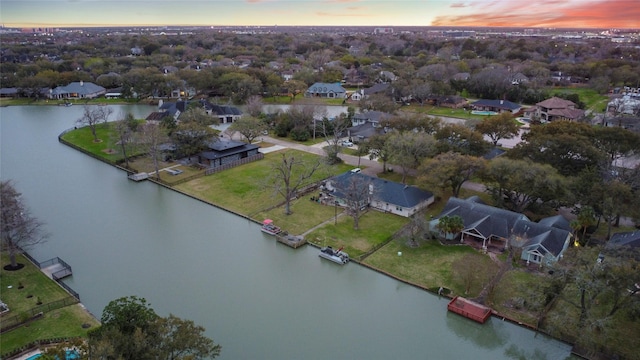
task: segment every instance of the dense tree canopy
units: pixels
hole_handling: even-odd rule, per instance
[[[101,320],[101,326],[89,333],[89,354],[94,358],[125,359],[135,360],[154,359],[180,360],[216,358],[220,353],[222,347],[203,335],[205,329],[189,320],[183,320],[171,314],[166,319],[157,315],[144,298],[130,296],[113,300],[104,308]]]

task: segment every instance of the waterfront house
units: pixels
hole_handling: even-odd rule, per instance
[[[473,110],[478,111],[489,111],[497,113],[508,112],[512,113],[516,113],[522,109],[521,105],[511,102],[507,100],[494,100],[482,99],[471,103]]]
[[[230,140],[218,139],[219,140],[208,142],[208,150],[201,152],[197,155],[199,164],[208,168],[218,168],[226,165],[230,165],[238,162],[243,159],[256,157],[259,153],[259,146],[242,142]]]
[[[556,216],[543,219],[537,223],[530,220],[523,214],[491,206],[484,204],[480,198],[474,196],[467,199],[462,199],[451,197],[440,214],[429,223],[429,228],[432,234],[451,240],[460,237],[460,242],[475,245],[485,250],[497,252],[506,251],[508,244],[521,249],[521,259],[528,263],[534,263],[542,265],[550,265],[559,260],[570,244],[573,238],[570,226],[562,216]],[[438,227],[440,219],[446,216],[460,216],[463,220],[464,227],[459,234],[444,234]]]
[[[414,186],[410,186],[376,177],[369,176],[362,173],[349,171],[331,178],[324,183],[323,188],[323,194],[332,199],[328,203],[332,204],[336,201],[342,205],[346,204],[346,199],[345,190],[350,186],[350,182],[355,181],[369,189],[369,195],[362,205],[381,211],[395,214],[400,216],[409,217],[430,205],[434,202],[434,196],[431,192],[420,189]]]
[[[65,86],[59,86],[51,90],[49,94],[49,99],[92,99],[104,95],[107,90],[103,87],[90,82],[78,81],[80,82],[73,82]]]
[[[315,83],[306,90],[304,94],[305,97],[314,97],[327,98],[346,99],[346,90],[342,87],[340,83],[319,83]]]

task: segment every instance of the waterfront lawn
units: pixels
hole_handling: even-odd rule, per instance
[[[25,264],[24,268],[17,271],[6,271],[2,267],[10,262],[6,253],[1,253],[0,282],[2,286],[0,298],[11,310],[2,317],[10,317],[18,315],[37,306],[38,297],[45,304],[66,298],[71,295],[67,292],[54,281],[46,276],[42,271],[21,255],[18,258],[18,263]],[[98,326],[99,322],[94,318],[79,304],[75,304],[45,313],[43,317],[32,322],[27,326],[22,326],[2,334],[0,338],[0,348],[2,353],[7,353],[20,348],[36,340],[68,337],[85,336],[88,329],[84,329],[82,325],[89,324],[92,328]],[[18,288],[21,282],[24,288]],[[27,295],[34,295],[28,299]]]
[[[352,258],[356,258],[372,250],[376,247],[390,240],[392,236],[406,224],[410,221],[408,219],[400,216],[383,213],[375,210],[371,210],[363,214],[359,220],[359,230],[353,228],[353,218],[345,214],[338,217],[337,225],[331,222],[314,230],[306,237],[307,241],[315,244],[319,246],[331,246],[335,248],[342,248]]]
[[[273,168],[282,161],[281,155],[282,151],[266,154],[264,159],[223,171],[207,176],[198,178],[176,186],[175,188],[186,193],[222,207],[248,216],[252,218],[258,213],[282,203],[284,199],[281,195],[274,192],[274,187],[271,181]],[[344,164],[332,166],[321,166],[308,183],[310,184],[340,173],[347,171],[352,167]],[[287,155],[292,154],[299,160],[310,163],[323,159],[316,155],[291,149],[283,150]],[[294,174],[291,178],[296,179],[298,168],[294,168]]]
[[[121,147],[117,144],[117,137],[110,123],[103,123],[96,126],[96,134],[99,140],[98,142],[94,142],[94,138],[88,126],[72,130],[62,136],[62,139],[98,157],[114,163],[124,158],[121,152]],[[140,153],[128,148],[127,152],[131,152],[128,156],[132,156]]]
[[[183,180],[199,174],[204,175],[205,170],[192,166],[181,165],[180,163],[172,162],[159,161],[160,177],[161,181],[162,181],[169,185]],[[129,161],[129,167],[137,172],[145,172],[150,173],[151,178],[155,179],[155,166],[153,160],[147,156],[141,156]],[[174,170],[179,170],[183,171],[181,174],[173,175],[162,169],[169,167]]]
[[[434,240],[420,241],[418,247],[408,246],[406,239],[400,238],[386,245],[365,259],[364,263],[368,265],[414,284],[436,291],[441,286],[452,290],[452,295],[459,295],[467,297],[473,297],[479,294],[488,279],[496,273],[497,265],[487,256],[480,253],[468,246],[460,245],[443,245]],[[464,286],[454,276],[453,264],[468,254],[479,257],[482,268],[476,269],[482,280],[474,281],[468,294],[464,294]],[[403,253],[400,257],[397,252]]]
[[[537,324],[537,315],[527,310],[525,305],[528,300],[529,291],[541,282],[548,281],[542,274],[529,272],[524,269],[514,269],[505,273],[490,295],[487,304],[500,313],[512,319],[528,324]]]
[[[99,326],[99,322],[93,317],[79,304],[76,304],[45,313],[43,317],[28,324],[2,334],[0,338],[0,348],[3,354],[9,353],[38,340],[57,339],[77,337],[86,337],[88,331]]]
[[[42,303],[48,303],[69,297],[70,295],[54,281],[46,276],[42,271],[21,255],[18,255],[17,262],[25,265],[22,269],[15,271],[8,271],[0,267],[0,271],[2,290],[0,299],[9,307],[10,311],[3,316],[7,317],[19,314],[37,306],[38,297]],[[10,262],[6,253],[2,253],[2,267]],[[20,282],[24,287],[19,289]]]
[[[286,207],[282,206],[266,211],[251,216],[258,221],[265,219],[272,219],[276,225],[290,234],[299,235],[320,224],[326,221],[332,221],[334,218],[335,210],[333,206],[323,205],[315,201],[311,201],[310,198],[313,194],[292,201],[291,206],[291,215],[286,215],[284,211]],[[341,214],[342,209],[338,208],[338,214]]]

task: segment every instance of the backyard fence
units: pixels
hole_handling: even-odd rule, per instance
[[[238,166],[265,158],[263,153],[259,153],[251,156],[237,160],[231,162],[214,168],[209,168],[205,171],[205,175],[209,175]]]
[[[73,296],[68,296],[68,297],[31,308],[11,317],[3,317],[0,329],[0,333],[3,333],[41,316],[45,313],[78,303],[79,302],[77,298]]]

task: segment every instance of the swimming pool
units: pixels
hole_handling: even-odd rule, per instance
[[[78,353],[74,350],[67,350],[66,353],[65,360],[71,360],[78,359],[79,357]],[[41,353],[30,356],[25,360],[34,360],[39,358],[43,355]]]
[[[492,111],[481,111],[473,110],[471,113],[471,114],[476,115],[484,115],[489,116],[496,115],[499,113]]]

